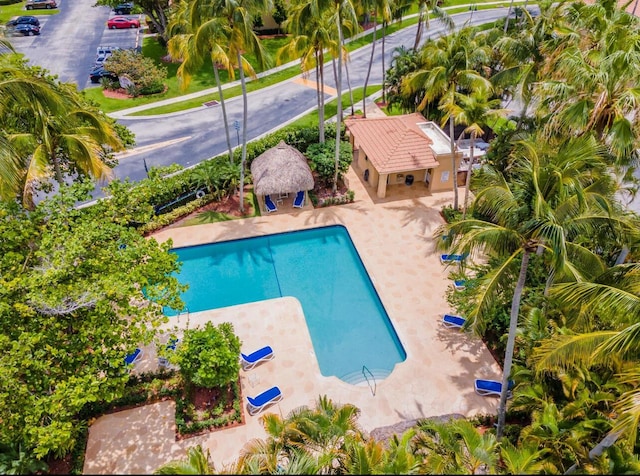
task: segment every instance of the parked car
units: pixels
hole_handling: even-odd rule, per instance
[[[27,10],[38,9],[54,9],[58,7],[56,0],[27,0],[26,4],[25,6]]]
[[[115,51],[120,49],[119,47],[111,46],[98,46],[96,52],[96,57],[95,64],[96,66],[100,65]]]
[[[93,68],[90,73],[89,76],[91,83],[97,84],[101,82],[102,78],[106,78],[114,81],[118,79],[117,75],[113,73],[106,70],[102,64]]]
[[[140,21],[137,19],[130,19],[125,17],[119,16],[115,16],[107,21],[107,27],[110,29],[135,28],[140,28]]]
[[[19,16],[11,19],[6,23],[7,27],[16,26],[20,24],[30,24],[36,26],[40,26],[40,22],[36,17],[32,16]]]
[[[18,34],[25,36],[32,36],[40,34],[40,28],[39,26],[26,23],[22,23],[24,24],[19,24],[13,27],[13,33],[17,35]]]
[[[130,14],[133,8],[133,3],[127,2],[128,3],[123,3],[119,4],[115,7],[114,8],[114,12],[118,15],[126,15]]]

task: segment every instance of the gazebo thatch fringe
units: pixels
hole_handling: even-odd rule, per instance
[[[282,141],[276,146],[266,151],[252,161],[251,170],[254,186],[254,192],[258,195],[271,195],[293,193],[314,189],[314,179],[305,157],[300,151]]]

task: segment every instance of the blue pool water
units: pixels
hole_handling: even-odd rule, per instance
[[[301,303],[321,372],[325,376],[333,375],[352,384],[363,380],[363,364],[379,380],[387,376],[396,364],[405,360],[406,354],[346,229],[342,225],[319,228],[182,248],[172,250],[183,264],[177,280],[190,285],[182,298],[190,312],[200,311],[286,296],[296,297]],[[166,315],[176,315],[176,311],[165,309]]]

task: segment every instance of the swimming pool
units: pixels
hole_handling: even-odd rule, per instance
[[[176,276],[181,283],[189,284],[189,289],[181,296],[190,312],[200,311],[286,296],[296,297],[301,303],[321,373],[325,376],[333,375],[351,384],[363,381],[363,365],[378,381],[389,375],[396,364],[405,360],[406,354],[402,345],[345,227],[337,225],[332,226],[174,249],[183,268]],[[175,311],[165,309],[166,315],[177,315]]]

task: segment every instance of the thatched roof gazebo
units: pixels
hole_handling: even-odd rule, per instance
[[[265,210],[269,212],[274,210],[268,202],[272,199],[281,199],[291,194],[295,195],[301,192],[305,195],[302,202],[292,198],[295,207],[301,208],[306,200],[306,191],[313,189],[314,185],[314,180],[306,158],[300,151],[282,141],[275,146],[266,151],[252,161],[251,170],[254,186],[254,191],[258,196],[265,197]]]

